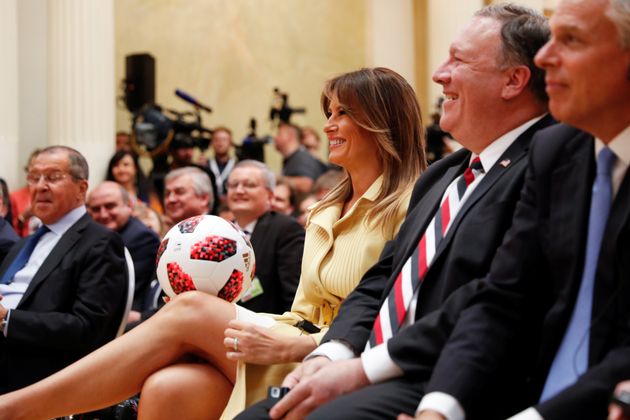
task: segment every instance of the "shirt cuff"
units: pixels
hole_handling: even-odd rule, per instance
[[[540,414],[534,407],[531,407],[509,418],[508,420],[544,420],[542,416]]]
[[[433,410],[443,415],[448,420],[465,420],[465,412],[457,400],[453,397],[445,393],[439,392],[430,392],[421,401],[416,411],[416,414],[426,410]]]
[[[387,343],[383,343],[366,351],[361,354],[361,360],[363,368],[368,379],[372,384],[381,382],[396,377],[402,376],[403,373],[399,366],[394,363],[388,352]]]
[[[305,361],[318,356],[323,356],[328,358],[332,361],[343,360],[348,360],[354,358],[355,356],[354,352],[350,348],[350,347],[340,341],[333,340],[320,345],[316,348],[304,358]]]

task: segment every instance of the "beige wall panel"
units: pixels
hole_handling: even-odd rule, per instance
[[[115,0],[116,40],[116,79],[119,83],[124,77],[124,59],[127,54],[147,52],[156,58],[156,101],[163,106],[184,111],[193,108],[173,95],[175,88],[183,89],[214,109],[212,114],[204,116],[204,126],[224,124],[233,129],[236,141],[240,142],[247,132],[249,119],[254,116],[258,121],[258,135],[272,134],[268,118],[273,88],[278,87],[290,93],[290,104],[295,107],[307,107],[307,114],[295,116],[294,122],[303,125],[311,125],[320,131],[325,123],[319,108],[319,98],[324,81],[333,75],[365,66],[365,4],[360,0],[292,0],[193,0],[187,1],[165,0]],[[130,118],[124,107],[117,110],[117,129],[128,129]],[[279,160],[272,148],[268,148],[268,161],[276,168]]]

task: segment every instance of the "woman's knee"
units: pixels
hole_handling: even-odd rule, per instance
[[[190,291],[181,294],[164,306],[163,310],[165,316],[170,315],[176,319],[188,322],[192,321],[196,318],[207,320],[208,314],[216,313],[217,307],[228,303],[214,296],[204,293],[196,291]]]
[[[181,364],[171,366],[156,372],[147,378],[142,388],[141,395],[141,409],[146,415],[150,412],[163,412],[172,408],[180,414],[187,413],[182,418],[215,418],[210,413],[220,413],[225,405],[231,391],[232,387],[222,374],[208,364]]]

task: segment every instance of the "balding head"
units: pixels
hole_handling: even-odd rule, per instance
[[[97,223],[101,224],[114,231],[119,231],[127,224],[132,213],[132,209],[128,192],[119,184],[111,181],[105,181],[99,185],[89,194],[87,202],[88,212]]]

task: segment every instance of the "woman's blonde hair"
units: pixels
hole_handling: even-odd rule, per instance
[[[364,129],[373,134],[382,160],[383,176],[383,183],[374,207],[368,210],[366,222],[371,225],[378,224],[385,226],[395,219],[401,204],[399,198],[426,168],[425,145],[424,132],[419,105],[413,89],[402,76],[387,68],[366,68],[343,74],[330,80],[325,84],[321,98],[321,104],[324,114],[328,116],[331,99],[335,98],[354,122]],[[349,174],[344,171],[344,177],[318,204],[313,210],[313,214],[333,204],[347,201],[351,198],[353,191]]]

